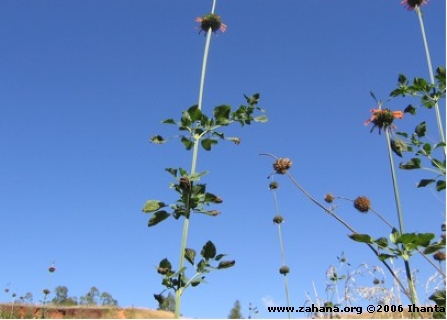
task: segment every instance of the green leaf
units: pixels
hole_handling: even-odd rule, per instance
[[[197,272],[204,273],[205,269],[210,265],[203,259],[197,264]]]
[[[387,260],[385,259],[396,257],[393,255],[388,254],[382,253],[378,255],[378,258],[382,261]]]
[[[160,123],[167,124],[176,124],[176,122],[172,119],[171,118],[169,119],[164,120]]]
[[[201,139],[201,144],[204,149],[208,151],[210,151],[213,144],[214,145],[218,143],[217,140],[211,139],[203,139],[202,141]]]
[[[166,140],[160,135],[155,135],[150,138],[150,142],[158,144],[162,144],[166,142],[168,140]]]
[[[170,269],[172,269],[172,265],[171,264],[167,258],[164,258],[164,259],[160,261],[159,266],[159,268],[164,268],[172,270]]]
[[[259,116],[255,117],[254,116],[253,121],[263,123],[268,122],[268,120],[267,116],[263,115]]]
[[[423,253],[427,255],[437,252],[437,251],[445,249],[445,244],[441,243],[434,243],[436,244],[432,244],[426,247]]]
[[[170,214],[163,210],[162,210],[154,213],[152,217],[151,217],[149,221],[148,226],[149,227],[153,226],[163,221],[169,217],[170,215]]]
[[[201,111],[198,107],[198,105],[193,105],[195,106],[190,107],[187,111],[191,120],[191,122],[193,122],[201,120],[202,116],[202,112]]]
[[[425,136],[426,130],[426,123],[425,121],[416,126],[415,131],[415,132],[418,137],[421,137]]]
[[[216,248],[212,242],[210,241],[208,241],[203,247],[201,253],[202,257],[206,260],[208,260],[214,258],[216,255]]]
[[[251,97],[247,97],[244,93],[244,97],[246,98],[248,104],[252,105],[256,105],[258,103],[260,96],[260,94],[258,93],[253,94]]]
[[[391,140],[391,141],[390,145],[392,150],[397,156],[402,157],[402,152],[404,152],[408,150],[406,143],[402,140],[401,139],[397,139],[395,140]]]
[[[433,158],[431,162],[432,166],[440,170],[445,174],[445,164],[437,159]]]
[[[211,193],[205,193],[204,203],[205,202],[210,203],[208,202],[215,203],[221,203],[222,201],[223,200],[219,197]]]
[[[369,244],[373,243],[372,240],[371,236],[370,236],[367,234],[352,234],[348,237],[357,242],[367,243]]]
[[[430,184],[436,181],[437,180],[431,179],[423,179],[418,183],[417,188],[424,187],[425,187]]]
[[[438,180],[436,184],[436,189],[437,191],[441,191],[446,189],[446,181],[444,180]]]
[[[401,243],[405,246],[408,246],[409,249],[413,249],[419,246],[421,246],[425,247],[429,245],[431,240],[435,238],[435,235],[432,233],[405,233],[400,236],[400,238],[395,242],[397,243]]]
[[[373,242],[377,244],[380,248],[384,248],[388,247],[388,241],[385,237],[381,237],[381,238],[374,240]]]
[[[227,125],[230,123],[230,119],[231,107],[227,105],[220,105],[222,106],[215,107],[214,110],[214,116],[216,120],[216,124],[219,125]]]
[[[401,74],[399,74],[398,80],[399,84],[405,84],[407,83],[407,79],[405,75]]]
[[[407,170],[416,169],[422,168],[421,167],[421,160],[418,158],[412,158],[405,164],[400,163],[399,168]]]
[[[401,234],[400,236],[400,232],[397,229],[393,228],[392,233],[390,235],[390,239],[393,244],[399,243],[397,242],[399,241]]]
[[[204,281],[205,277],[204,276],[199,279],[196,279],[192,280],[190,284],[191,284],[192,287],[195,287],[199,285],[201,283],[206,281]]]
[[[431,300],[435,302],[438,306],[442,306],[445,307],[446,305],[446,291],[445,289],[443,290],[438,290],[429,297],[429,300]]]
[[[194,260],[196,255],[196,251],[194,250],[189,248],[185,248],[185,251],[184,256],[187,261],[191,263],[191,265],[194,265]]]
[[[232,267],[235,265],[235,260],[230,260],[226,261],[221,261],[218,265],[217,269],[224,269]]]
[[[408,134],[404,132],[396,132],[397,135],[400,135],[405,137],[408,138]]]
[[[214,261],[219,261],[220,260],[225,256],[227,255],[225,254],[218,254],[214,259],[216,260]]]
[[[163,207],[167,206],[162,202],[158,200],[150,200],[145,203],[142,211],[146,213],[148,213],[156,211]]]
[[[181,142],[185,145],[186,150],[190,150],[194,145],[194,142],[193,142],[185,137],[184,136],[181,138]]]
[[[171,168],[165,168],[165,170],[175,177],[177,177],[177,169]]]
[[[370,91],[370,94],[373,99],[377,102],[378,102],[378,101],[373,91]]]
[[[416,113],[416,108],[410,104],[411,105],[409,105],[404,109],[404,113],[409,113],[413,115],[417,114]]]
[[[443,142],[439,142],[441,143],[438,143],[434,145],[434,149],[438,148],[439,147],[445,147],[446,145],[447,144]]]
[[[430,155],[432,150],[431,147],[432,146],[428,143],[426,143],[423,145],[423,149],[426,155]]]

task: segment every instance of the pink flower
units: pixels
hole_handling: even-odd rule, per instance
[[[401,3],[401,4],[405,6],[406,9],[410,11],[415,9],[414,8],[417,6],[419,7],[423,5],[427,4],[428,0],[402,0]]]

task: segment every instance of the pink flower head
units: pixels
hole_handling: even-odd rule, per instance
[[[373,122],[373,128],[372,126],[371,132],[373,131],[375,127],[379,127],[379,135],[384,127],[385,129],[389,128],[393,129],[397,128],[393,124],[394,119],[402,119],[403,115],[402,111],[393,111],[393,112],[389,109],[371,109],[370,111],[372,114],[370,118],[364,122],[364,125],[368,125]]]
[[[201,17],[196,18],[195,21],[201,23],[200,27],[201,29],[199,33],[203,31],[206,33],[211,29],[212,32],[216,32],[220,28],[221,32],[225,32],[227,27],[223,22],[222,24],[221,18],[218,14],[209,13]]]
[[[406,9],[410,11],[413,10],[417,6],[419,7],[423,5],[427,4],[428,0],[402,0],[401,3]]]

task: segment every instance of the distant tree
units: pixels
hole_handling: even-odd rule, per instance
[[[229,316],[227,317],[230,319],[243,319],[242,313],[241,312],[241,308],[240,301],[238,300],[236,300],[233,307],[230,312]]]
[[[80,297],[79,302],[82,305],[90,305],[88,306],[94,305],[98,305],[100,294],[99,289],[94,286],[90,288],[89,292],[85,295]]]
[[[68,297],[68,288],[65,286],[59,286],[55,288],[55,296],[52,300],[51,302],[56,305],[73,306],[78,304],[77,299],[76,297]]]
[[[159,306],[157,310],[169,311],[170,312],[175,312],[175,297],[170,291],[167,297],[160,296],[159,294],[159,299],[156,300],[159,302]]]
[[[100,296],[101,304],[103,306],[118,306],[118,301],[111,296],[112,295],[106,292],[102,292]]]

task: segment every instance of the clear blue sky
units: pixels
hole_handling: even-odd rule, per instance
[[[212,0],[105,0],[51,1],[1,0],[0,5],[0,202],[2,257],[0,265],[0,301],[7,300],[2,288],[7,286],[19,295],[31,290],[36,301],[42,298],[42,289],[66,284],[70,295],[83,296],[92,285],[112,294],[122,306],[158,307],[152,295],[162,290],[161,279],[153,267],[166,256],[177,266],[182,222],[171,219],[149,230],[147,223],[149,216],[140,212],[145,201],[153,198],[173,203],[176,195],[167,187],[172,180],[165,167],[190,167],[191,156],[176,139],[163,146],[149,144],[149,136],[176,134],[172,126],[159,124],[165,118],[178,118],[182,111],[197,103],[205,36],[197,33],[195,18],[211,11]],[[225,132],[242,137],[242,144],[221,143],[211,152],[199,152],[198,169],[211,172],[204,179],[210,190],[223,198],[220,217],[192,217],[188,246],[199,250],[206,241],[213,240],[218,250],[237,262],[234,268],[209,274],[207,284],[185,291],[181,310],[185,317],[226,317],[236,299],[240,299],[246,317],[249,301],[260,309],[259,317],[286,317],[267,313],[265,304],[285,305],[284,285],[278,270],[281,265],[277,230],[272,221],[275,208],[266,177],[271,173],[272,159],[257,155],[265,151],[294,160],[291,172],[308,191],[321,200],[326,192],[350,198],[369,196],[374,207],[397,225],[384,135],[362,125],[375,105],[368,92],[372,89],[381,100],[395,87],[398,73],[428,78],[425,54],[416,13],[406,11],[398,0],[358,1],[218,0],[216,9],[229,29],[212,37],[203,109],[210,114],[213,107],[224,103],[236,107],[245,102],[243,94],[261,93],[260,106],[266,108],[270,122],[242,128],[232,126]],[[344,250],[352,265],[379,265],[368,249],[347,239],[347,231],[298,192],[285,177],[278,177],[280,211],[286,220],[283,226],[286,259],[290,268],[290,294],[293,306],[303,305],[314,281],[320,296],[325,296],[325,271]],[[407,232],[439,232],[445,217],[445,193],[413,187],[422,176],[420,172],[398,172]],[[432,0],[422,9],[434,67],[446,64],[446,3],[442,0]],[[373,214],[361,215],[347,202],[339,202],[338,213],[360,231],[386,237],[387,230]],[[419,271],[421,286],[434,271],[416,257],[414,265]],[[396,120],[399,129],[409,131],[423,118]],[[397,99],[386,106],[402,111],[409,102]],[[425,113],[434,140],[436,136],[433,112]],[[47,268],[54,261],[59,270],[48,277]]]

